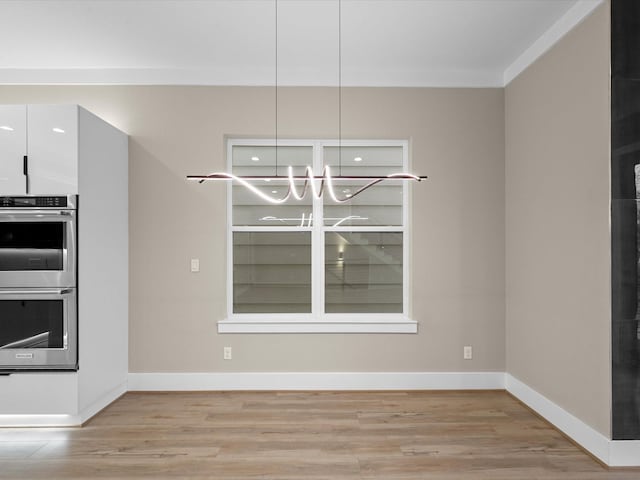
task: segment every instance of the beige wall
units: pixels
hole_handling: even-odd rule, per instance
[[[228,87],[26,86],[0,88],[0,103],[78,103],[130,134],[130,372],[261,371],[504,371],[504,106],[502,89],[345,89],[343,95],[343,137],[348,138],[377,138],[410,139],[414,172],[430,175],[426,183],[412,187],[412,316],[420,322],[417,335],[315,335],[218,335],[215,322],[225,317],[225,193],[222,184],[199,185],[186,182],[184,176],[224,169],[224,135],[274,137],[273,88]],[[279,137],[337,137],[338,131],[337,89],[299,88],[280,90]],[[201,273],[189,274],[189,258],[201,258]],[[474,361],[462,361],[462,346],[474,345]],[[233,346],[234,360],[222,361],[222,346]]]
[[[609,145],[609,13],[605,3],[506,88],[506,293],[507,371],[608,437],[610,428],[610,360]]]

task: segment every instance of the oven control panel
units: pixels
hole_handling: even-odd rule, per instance
[[[0,197],[0,208],[66,208],[69,206],[68,197],[66,196],[13,196],[11,197]]]

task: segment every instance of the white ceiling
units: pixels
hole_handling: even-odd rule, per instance
[[[338,85],[340,77],[343,85],[387,86],[503,86],[594,9],[603,0],[341,0],[278,0],[278,85]],[[0,84],[85,83],[238,85],[275,85],[275,0],[0,0]],[[341,49],[338,42],[339,5],[341,14]],[[341,77],[337,65],[342,65]]]

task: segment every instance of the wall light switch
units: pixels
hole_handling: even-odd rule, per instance
[[[191,272],[200,272],[199,259],[191,259]]]
[[[463,357],[465,360],[469,360],[473,358],[472,347],[473,346],[464,346],[463,353]]]

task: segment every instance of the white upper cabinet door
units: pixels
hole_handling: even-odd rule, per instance
[[[0,196],[11,195],[24,195],[26,191],[26,177],[24,173],[24,158],[27,146],[26,121],[26,105],[0,105]]]
[[[33,195],[78,194],[78,105],[27,105],[28,130],[27,141],[28,169],[28,193]]]

